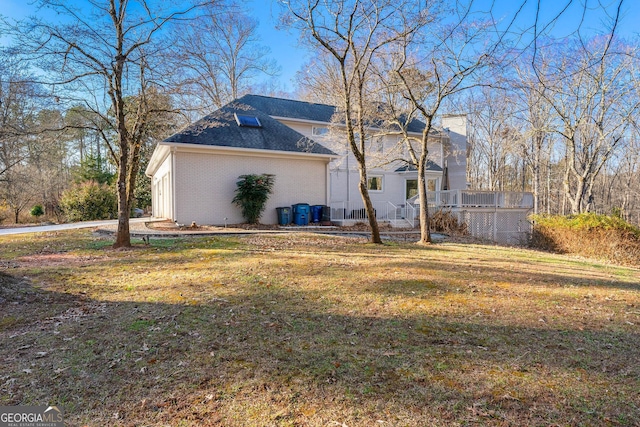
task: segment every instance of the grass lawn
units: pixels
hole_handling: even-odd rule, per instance
[[[152,239],[151,244],[123,252],[109,249],[110,241],[84,231],[0,237],[0,406],[57,404],[64,408],[68,426],[452,426],[461,425],[538,426],[640,425],[640,271],[524,249],[445,243],[424,247],[407,244],[370,245],[361,240],[310,235],[219,238]]]

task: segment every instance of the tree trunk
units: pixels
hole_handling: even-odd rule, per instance
[[[583,202],[585,186],[583,179],[578,178],[577,188],[573,197],[569,192],[569,198],[571,205],[571,214],[578,214],[583,212]]]
[[[127,190],[126,175],[122,170],[118,175],[117,187],[118,199],[118,225],[116,233],[116,239],[113,245],[113,248],[131,247],[129,224],[130,210],[131,208]],[[121,161],[123,160],[121,155]]]
[[[418,188],[420,204],[420,237],[419,244],[430,244],[432,241],[430,231],[430,221],[428,207],[428,203],[426,187],[425,166],[422,163],[419,167],[418,180]]]
[[[367,179],[366,174],[361,168],[360,170],[360,175],[359,188],[361,195],[365,208],[371,230],[371,235],[370,242],[377,244],[381,244],[382,242],[380,235],[379,228],[376,217],[376,213],[370,198],[368,191]]]

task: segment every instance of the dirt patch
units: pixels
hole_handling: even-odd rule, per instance
[[[36,254],[20,257],[14,261],[21,266],[40,266],[44,267],[63,266],[76,266],[89,265],[97,262],[102,258],[95,256],[84,256],[68,253],[45,253],[43,254]]]

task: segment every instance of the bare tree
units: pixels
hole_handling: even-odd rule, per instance
[[[177,76],[180,94],[190,103],[196,101],[199,111],[209,112],[248,92],[256,82],[258,77],[278,75],[279,68],[273,60],[269,58],[270,48],[260,44],[258,33],[258,20],[247,15],[239,6],[232,4],[223,9],[217,4],[211,4],[206,8],[206,12],[186,25],[176,25],[175,31],[177,39],[171,56],[176,62],[176,69],[180,70]]]
[[[34,195],[36,192],[34,176],[35,170],[24,164],[19,164],[12,168],[5,173],[3,185],[0,188],[0,197],[8,206],[13,216],[14,223],[20,223],[20,214],[35,199]]]
[[[508,91],[501,88],[482,87],[466,99],[466,105],[470,108],[469,115],[473,149],[476,159],[472,166],[477,177],[472,184],[477,188],[493,191],[502,191],[508,188],[507,166],[511,161],[512,157],[520,155],[518,142],[523,138],[514,121],[514,112],[517,108]]]
[[[295,74],[296,94],[297,98],[310,102],[331,105],[341,105],[341,77],[340,67],[335,64],[330,53],[325,51],[319,51],[313,58],[303,65],[301,69]]]
[[[640,102],[634,80],[636,49],[615,40],[610,36],[592,39],[587,44],[580,41],[553,46],[544,50],[540,49],[534,66],[536,71],[538,93],[551,107],[557,119],[553,131],[561,137],[565,151],[565,166],[563,183],[564,193],[570,204],[571,213],[577,213],[591,210],[594,196],[593,189],[595,181],[605,164],[623,144],[632,117],[636,115],[640,107]],[[546,62],[544,70],[540,65],[542,60]]]
[[[38,89],[23,72],[22,68],[16,61],[11,59],[9,53],[3,53],[0,57],[0,181],[8,180],[6,175],[10,169],[19,165],[27,159],[29,152],[27,135],[35,120],[39,106],[37,101],[38,97]]]
[[[102,2],[96,0],[77,6],[64,1],[44,0],[40,6],[54,11],[62,23],[53,24],[34,18],[29,23],[19,22],[13,27],[13,34],[21,40],[24,51],[42,67],[60,98],[67,96],[71,100],[81,103],[108,124],[111,132],[101,134],[117,167],[118,225],[114,247],[130,247],[129,219],[139,167],[140,151],[150,118],[155,112],[148,102],[147,93],[155,84],[153,71],[160,69],[162,55],[168,48],[162,45],[162,31],[169,23],[182,19],[186,19],[203,4],[194,4],[178,8],[156,9],[152,3],[147,1],[109,0]],[[134,109],[129,109],[125,99],[134,95],[139,101]]]
[[[540,212],[543,172],[543,166],[549,167],[553,145],[553,135],[551,131],[554,120],[550,105],[545,101],[546,89],[516,66],[517,81],[513,87],[522,107],[519,116],[525,124],[522,140],[522,149],[532,175],[532,188],[534,204],[533,208],[536,215]]]
[[[431,241],[428,206],[426,171],[429,158],[429,145],[436,136],[435,129],[435,121],[445,100],[470,87],[478,85],[478,81],[470,81],[470,77],[489,65],[490,60],[496,48],[479,47],[480,37],[487,37],[486,26],[481,23],[469,20],[469,9],[464,7],[459,10],[448,10],[436,2],[430,6],[434,9],[423,9],[420,14],[429,18],[422,21],[416,31],[405,32],[405,36],[397,40],[392,47],[387,67],[380,75],[387,77],[384,85],[392,93],[398,93],[403,102],[398,102],[397,96],[392,96],[388,105],[394,125],[402,130],[411,161],[418,171],[418,191],[420,203],[420,215],[421,235],[419,243],[428,245]],[[417,138],[410,136],[406,131],[408,124],[416,117],[425,123],[421,137]],[[449,25],[440,25],[444,17],[454,21]]]
[[[347,143],[357,162],[359,173],[359,188],[371,229],[371,242],[382,243],[374,208],[369,195],[367,171],[368,121],[367,111],[371,108],[368,98],[368,86],[372,77],[372,65],[383,48],[400,39],[420,26],[424,18],[414,3],[409,1],[335,0],[322,2],[315,0],[292,0],[283,2],[286,10],[282,17],[283,23],[299,29],[310,46],[325,52],[332,60],[338,76],[340,118],[345,127]]]

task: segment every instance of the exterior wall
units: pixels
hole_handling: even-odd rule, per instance
[[[287,120],[281,119],[277,120],[296,131],[305,136],[313,139],[312,134],[312,124],[308,123],[304,123],[296,121]]]
[[[327,205],[327,158],[312,159],[290,158],[241,154],[230,154],[177,151],[176,156],[176,200],[177,212],[175,218],[179,224],[189,224],[193,221],[200,224],[222,225],[226,223],[231,224],[244,222],[240,208],[231,203],[235,195],[236,183],[239,176],[245,174],[275,174],[275,185],[260,221],[265,224],[277,224],[276,207],[290,206],[297,203],[308,203],[312,205]]]
[[[467,165],[467,119],[466,115],[447,115],[442,117],[442,127],[449,130],[449,142],[444,144],[445,165],[448,170],[448,190],[455,189],[467,189],[466,169]]]
[[[341,157],[331,162],[331,175],[330,196],[331,202],[343,202],[350,201],[357,204],[361,199],[358,187],[359,175],[355,158],[348,148],[346,144],[339,144],[331,140],[331,136],[321,137],[313,135],[313,126],[327,127],[331,124],[321,123],[308,123],[278,118],[280,122],[321,144],[339,154]],[[390,202],[398,206],[403,205],[406,201],[405,195],[407,179],[417,179],[417,172],[411,173],[399,173],[394,171],[406,164],[402,162],[387,163],[387,159],[379,156],[372,150],[368,155],[370,167],[368,171],[368,176],[383,176],[384,185],[382,191],[370,191],[371,202]],[[395,150],[392,157],[409,157],[403,146],[398,147],[397,136],[388,136],[384,137],[384,152],[387,153],[391,150]],[[429,144],[429,157],[438,165],[443,166],[443,144],[439,140]],[[438,190],[442,181],[442,172],[427,172],[427,179],[438,179]],[[466,185],[460,188],[465,189]],[[464,167],[466,171],[466,161]]]
[[[405,205],[406,199],[406,180],[417,180],[417,172],[401,173],[390,171],[376,170],[372,170],[368,172],[368,177],[377,176],[383,176],[383,187],[382,191],[368,191],[372,202],[390,202],[397,206]],[[357,170],[352,170],[349,175],[345,169],[333,169],[331,172],[331,202],[339,202],[348,201],[356,203],[361,202],[361,197],[358,186],[359,180],[359,174]],[[437,180],[436,186],[439,186],[442,175],[441,172],[427,172],[427,179],[432,179]]]

